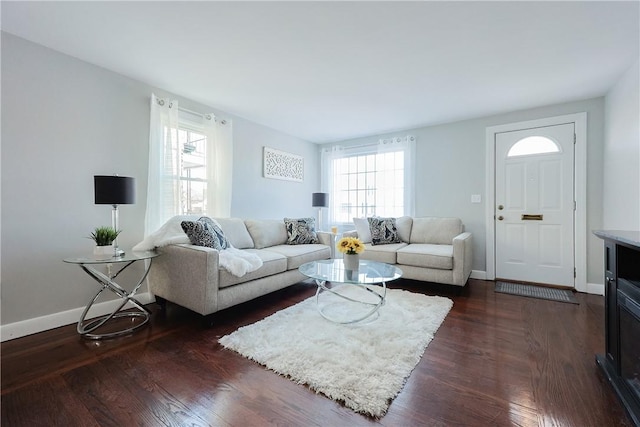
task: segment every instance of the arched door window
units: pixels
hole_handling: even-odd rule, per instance
[[[531,136],[522,139],[513,144],[507,153],[507,157],[512,157],[561,152],[560,148],[558,144],[549,138],[541,136]]]

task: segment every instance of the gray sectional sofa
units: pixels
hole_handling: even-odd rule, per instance
[[[296,283],[307,278],[297,270],[300,265],[307,262],[331,258],[333,254],[333,237],[330,233],[318,232],[319,244],[286,245],[288,235],[283,220],[244,220],[237,218],[215,218],[220,225],[226,237],[234,247],[257,255],[262,261],[262,267],[238,277],[221,267],[220,262],[220,252],[216,249],[188,244],[172,244],[157,248],[162,255],[155,258],[149,275],[149,285],[150,291],[161,305],[167,300],[205,316]]]
[[[365,249],[360,258],[397,265],[403,272],[403,278],[461,286],[465,285],[471,273],[472,261],[472,234],[464,231],[464,227],[460,219],[456,218],[423,217],[415,218],[405,216],[396,219],[396,228],[400,243],[373,245],[371,241],[371,236],[366,219],[354,219],[356,230],[344,233],[345,236],[358,237],[365,245]]]

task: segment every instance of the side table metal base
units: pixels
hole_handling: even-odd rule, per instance
[[[117,276],[136,261],[129,261],[111,277],[97,270],[86,264],[81,264],[80,267],[95,280],[103,286],[94,296],[83,312],[77,326],[77,332],[86,338],[96,340],[115,337],[129,334],[148,323],[151,313],[141,302],[137,300],[134,296],[147,276],[151,267],[152,260],[150,258],[143,275],[131,292],[128,292],[114,281]],[[118,307],[109,314],[101,316],[87,321],[86,317],[91,307],[95,304],[99,297],[106,289],[119,296],[122,300]],[[131,318],[132,323],[137,319],[142,319],[133,326],[111,332],[103,333],[93,333],[99,328],[106,324],[110,319]],[[134,311],[121,311],[127,303],[131,303],[134,307]]]

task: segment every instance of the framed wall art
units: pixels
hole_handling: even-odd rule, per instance
[[[304,157],[270,148],[265,146],[263,154],[263,173],[265,178],[267,178],[303,182],[304,176]]]

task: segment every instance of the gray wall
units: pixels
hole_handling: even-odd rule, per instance
[[[319,155],[317,145],[305,142],[299,139],[245,120],[242,126],[236,126],[234,120],[234,141],[237,142],[234,161],[232,215],[244,218],[268,218],[279,219],[285,216],[308,216],[317,217],[317,211],[311,207],[311,193],[320,191],[319,176]],[[264,178],[262,166],[263,146],[302,156],[304,160],[304,183]]]
[[[485,166],[486,127],[587,111],[588,129],[588,145],[587,220],[588,230],[600,228],[602,223],[602,163],[604,120],[604,97],[555,105],[464,121],[345,141],[339,143],[346,145],[373,142],[381,138],[411,134],[417,136],[416,153],[416,187],[415,216],[444,216],[461,217],[466,229],[474,234],[474,249],[473,270],[486,271],[485,195]],[[588,283],[602,283],[601,241],[588,233]],[[482,204],[471,204],[471,194],[481,194]]]
[[[258,218],[277,218],[315,214],[310,202],[310,194],[319,188],[317,146],[240,118],[231,116],[8,34],[2,33],[2,72],[1,247],[1,325],[85,306],[97,289],[97,284],[76,266],[63,263],[63,258],[92,251],[92,242],[85,238],[95,226],[110,224],[110,207],[93,204],[93,174],[116,174],[136,177],[137,204],[121,206],[120,226],[124,231],[120,239],[120,246],[131,247],[143,238],[148,158],[149,101],[151,93],[178,99],[181,106],[197,111],[214,113],[233,119],[234,137],[234,158],[232,216]],[[261,178],[263,145],[305,156],[305,179],[302,184]]]
[[[604,158],[603,229],[640,230],[640,72],[639,61],[635,62],[606,96]]]

